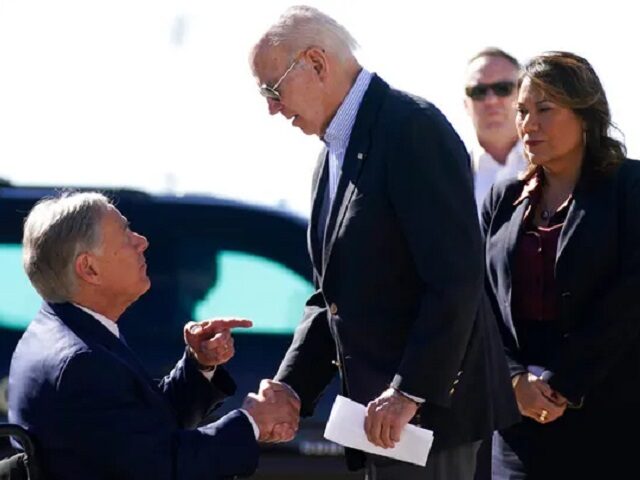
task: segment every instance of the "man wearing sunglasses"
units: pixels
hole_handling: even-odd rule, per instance
[[[425,468],[348,450],[346,459],[351,469],[366,468],[367,479],[473,479],[478,440],[519,419],[495,323],[482,302],[483,279],[481,238],[474,204],[468,155],[462,142],[443,114],[427,101],[392,88],[378,76],[361,67],[353,53],[357,43],[344,27],[312,7],[291,7],[259,40],[250,55],[252,70],[272,116],[280,113],[306,134],[316,135],[325,143],[313,179],[313,202],[308,239],[317,290],[305,304],[302,321],[274,380],[260,391],[268,399],[277,387],[300,399],[302,416],[311,415],[319,396],[339,370],[343,394],[368,407],[364,430],[370,442],[385,449],[395,445],[408,421],[434,430],[435,442]]]
[[[527,163],[523,151],[522,145],[518,139],[515,126],[515,116],[516,86],[520,63],[513,57],[499,48],[486,48],[476,54],[469,60],[466,72],[464,105],[474,125],[475,137],[470,153],[474,177],[474,190],[478,211],[480,211],[485,197],[494,182],[501,179],[514,177],[526,168]]]

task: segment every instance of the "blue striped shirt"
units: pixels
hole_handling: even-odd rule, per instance
[[[344,159],[353,127],[355,122],[356,116],[362,102],[363,97],[370,83],[372,75],[370,72],[363,68],[359,74],[354,84],[337,111],[334,117],[330,123],[323,137],[323,141],[327,147],[328,151],[329,171],[329,193],[330,204],[333,203]]]

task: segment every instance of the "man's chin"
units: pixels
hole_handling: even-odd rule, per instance
[[[136,300],[142,296],[150,290],[151,284],[149,277],[145,276],[145,278],[142,285],[139,293],[136,299]]]

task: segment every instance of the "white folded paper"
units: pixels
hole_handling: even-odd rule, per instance
[[[334,403],[324,434],[325,438],[341,445],[374,454],[388,457],[422,466],[426,465],[427,458],[433,442],[433,431],[409,424],[405,426],[401,434],[401,438],[394,448],[386,449],[376,446],[368,441],[364,428],[366,410],[364,406],[345,397],[338,395]]]

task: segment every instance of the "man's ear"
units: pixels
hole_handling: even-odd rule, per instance
[[[321,79],[325,79],[328,69],[328,60],[326,54],[324,50],[318,47],[312,47],[307,50],[305,55],[308,61],[316,73]]]
[[[81,253],[76,259],[74,266],[76,275],[81,279],[90,284],[99,284],[99,269],[94,257],[88,252]]]
[[[463,105],[466,112],[470,117],[471,115],[471,104],[470,106],[471,99],[469,99],[465,94],[465,97],[463,99]]]

